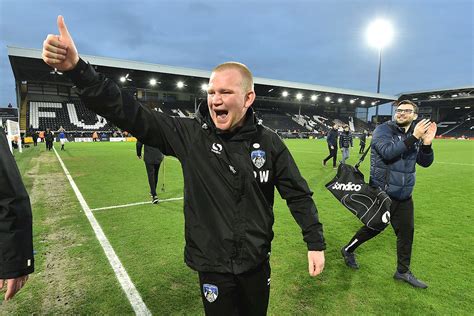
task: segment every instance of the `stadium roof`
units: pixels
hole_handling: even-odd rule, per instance
[[[454,101],[467,100],[474,101],[474,86],[465,86],[467,87],[462,87],[446,89],[438,90],[427,90],[423,91],[407,92],[399,94],[399,100],[408,99],[415,101],[423,102],[432,101]]]
[[[201,88],[203,84],[207,83],[211,72],[203,70],[117,59],[85,55],[80,55],[83,59],[91,63],[97,70],[118,82],[120,77],[127,76],[128,80],[123,85],[127,87],[166,91],[177,91],[176,83],[181,80],[184,84],[184,88],[180,91],[199,95],[203,95]],[[363,107],[367,108],[396,100],[396,96],[387,95],[361,91],[344,89],[303,83],[255,77],[255,90],[258,98],[297,104],[299,103],[312,104],[354,107]],[[25,81],[64,84],[70,84],[69,80],[59,73],[54,71],[41,60],[41,50],[15,47],[8,46],[8,54],[16,82]],[[153,78],[160,84],[155,87],[151,87],[148,81]],[[295,96],[299,93],[303,94],[303,100],[297,101]],[[282,97],[283,90],[288,92],[288,97]],[[315,101],[309,98],[314,95],[318,97]]]

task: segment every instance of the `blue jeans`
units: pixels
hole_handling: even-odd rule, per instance
[[[342,151],[342,163],[345,163],[345,160],[349,158],[349,148],[342,147],[341,149]]]

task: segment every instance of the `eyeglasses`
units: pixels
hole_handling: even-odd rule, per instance
[[[408,114],[412,114],[414,111],[411,109],[396,109],[395,113],[396,112],[398,114],[406,113]]]

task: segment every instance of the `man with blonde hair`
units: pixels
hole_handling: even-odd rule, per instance
[[[160,149],[163,154],[177,157],[182,165],[184,178],[185,252],[185,263],[198,272],[201,288],[201,295],[206,315],[265,315],[267,310],[270,287],[270,257],[274,218],[273,209],[275,186],[286,201],[292,214],[301,228],[308,251],[308,267],[310,276],[316,276],[323,270],[325,245],[321,223],[309,189],[286,146],[276,134],[258,123],[251,108],[256,96],[253,87],[252,75],[244,64],[230,62],[217,66],[211,74],[207,91],[207,106],[201,106],[194,118],[171,117],[142,106],[130,95],[124,92],[111,80],[100,74],[80,58],[62,17],[58,16],[59,35],[49,35],[43,43],[43,59],[49,65],[65,73],[79,89],[79,96],[87,107],[123,129],[129,131],[143,143]]]
[[[231,69],[235,69],[239,71],[242,77],[242,88],[246,91],[254,90],[254,87],[253,76],[251,72],[246,65],[243,64],[238,62],[233,61],[229,61],[219,65],[215,67],[212,71],[212,72],[216,72]]]

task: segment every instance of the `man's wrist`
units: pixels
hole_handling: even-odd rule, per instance
[[[83,59],[79,58],[77,63],[73,69],[69,71],[63,72],[77,87],[81,89],[92,85],[96,83],[99,79],[99,75],[95,72],[94,68],[89,65],[91,64],[86,63]]]
[[[426,154],[428,154],[432,152],[432,145],[431,143],[429,144],[422,144],[421,147],[421,151]]]
[[[72,71],[73,70],[78,66],[80,59],[79,55],[77,55],[75,61],[74,59],[73,67],[68,71]]]

